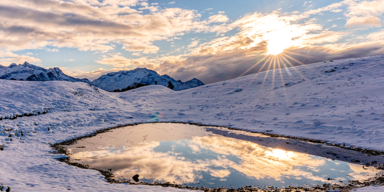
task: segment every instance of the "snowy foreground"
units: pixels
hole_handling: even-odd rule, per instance
[[[58,155],[48,153],[52,150],[47,143],[55,143],[94,132],[96,130],[115,126],[119,124],[126,124],[138,122],[166,121],[191,122],[213,125],[231,126],[237,128],[261,132],[270,130],[274,133],[322,140],[384,151],[384,56],[376,56],[367,58],[347,59],[292,68],[279,70],[266,72],[177,92],[161,86],[149,86],[122,93],[110,93],[81,82],[31,82],[0,80],[0,117],[11,116],[17,114],[48,111],[47,114],[0,121],[0,145],[5,145],[5,150],[0,152],[0,183],[11,187],[11,191],[67,191],[68,189],[76,191],[185,191],[180,189],[144,186],[130,186],[126,184],[108,184],[98,171],[80,169],[57,161]],[[369,187],[358,191],[384,191],[383,187]],[[12,128],[14,130],[5,134],[3,130]],[[11,142],[8,133],[12,133]],[[23,136],[18,132],[23,131]],[[15,137],[16,131],[19,137]]]

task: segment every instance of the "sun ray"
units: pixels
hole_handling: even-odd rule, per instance
[[[307,78],[298,71],[295,66],[291,65],[293,64],[283,56],[282,58],[295,70],[297,74],[298,74],[306,81],[308,81],[313,87],[313,83]]]
[[[253,78],[252,81],[253,81],[260,72],[269,61],[269,60],[273,57],[269,55],[267,60],[266,60],[262,66]]]
[[[283,51],[287,54],[291,54],[305,57],[310,58],[317,59],[319,59],[308,55],[305,55],[301,54],[288,51]]]
[[[286,58],[282,55],[280,56],[282,57],[280,57],[282,65],[284,65],[284,67],[286,71],[289,75],[290,77],[292,75],[289,69],[289,67],[287,67],[283,60],[284,59]]]
[[[302,65],[307,66],[305,64],[299,61],[288,55],[284,53],[281,54],[284,55],[284,56],[289,58],[294,61]]]
[[[286,90],[285,83],[282,73],[282,71],[280,63],[284,64],[285,65],[283,62],[282,58],[280,56],[278,59],[278,65],[280,73],[280,75],[283,87],[284,94],[286,102],[286,104],[288,103],[288,99]]]
[[[271,59],[269,59],[269,65],[267,71],[266,69],[266,73],[262,84],[261,90],[264,86],[264,84],[266,80],[271,67],[271,63],[272,65],[271,61],[272,63]],[[264,67],[267,62],[262,66]],[[261,67],[260,71],[262,69]],[[271,58],[273,57],[269,57]]]
[[[289,60],[284,57],[286,56],[281,57],[296,71],[296,73],[300,75],[303,79],[308,80],[308,79],[301,74],[296,68]]]
[[[272,78],[272,88],[274,88],[275,73],[276,65],[277,56],[274,56],[273,59],[273,63]]]
[[[259,61],[251,67],[246,71],[239,76],[240,77],[244,75],[255,67],[262,62],[265,58],[270,57],[267,55],[265,56]]]
[[[260,72],[269,61],[272,57],[270,54],[268,58],[264,63],[263,66],[259,69],[258,73],[260,73]]]

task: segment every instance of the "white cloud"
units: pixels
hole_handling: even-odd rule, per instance
[[[346,26],[351,27],[359,26],[376,27],[381,27],[381,20],[380,18],[384,12],[384,1],[382,0],[374,0],[370,1],[360,1],[356,2],[352,1],[349,4],[348,11],[345,16],[351,17],[347,20]]]
[[[366,26],[369,27],[381,27],[381,19],[377,17],[373,16],[369,16],[371,17],[353,17],[348,20],[346,24],[347,27]]]
[[[303,7],[307,6],[309,4],[313,2],[311,1],[307,1],[309,2],[305,1],[303,5]]]
[[[46,49],[46,51],[51,52],[59,52],[59,50],[57,49]]]
[[[187,47],[191,48],[196,47],[199,43],[199,41],[197,40],[193,41],[192,41],[190,45]]]
[[[90,72],[86,72],[78,70],[69,70],[68,68],[60,67],[61,70],[67,75],[77,78],[86,78],[92,81],[93,80],[101,76],[111,72],[115,72],[120,70],[122,69],[118,69],[114,68],[108,70],[101,68],[98,69]]]
[[[33,64],[40,65],[41,61],[39,58],[32,57],[27,55],[20,55],[10,52],[1,52],[0,50],[0,65],[8,66],[9,65],[13,63],[17,63],[17,64],[26,62],[33,63]]]
[[[177,2],[173,1],[171,2],[167,3],[169,4],[175,4]]]
[[[225,23],[229,21],[229,18],[225,15],[220,14],[218,15],[214,15],[209,17],[209,23]]]
[[[375,32],[368,35],[367,38],[373,41],[375,41],[384,40],[384,30],[380,30],[382,31]]]
[[[336,10],[331,10],[331,12],[338,13],[344,11],[341,9],[334,9]]]

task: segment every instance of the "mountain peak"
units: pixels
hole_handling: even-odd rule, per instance
[[[16,63],[12,63],[9,67],[10,68],[16,67],[18,65]]]

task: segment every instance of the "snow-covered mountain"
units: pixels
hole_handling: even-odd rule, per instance
[[[139,84],[146,85],[155,85],[155,84],[159,85],[168,86],[168,82],[171,82],[174,87],[175,91],[183,90],[204,85],[204,83],[199,80],[195,78],[187,82],[183,82],[179,80],[177,81],[169,76],[165,75],[160,76],[157,72],[143,68],[139,68],[129,71],[122,71],[109,73],[100,77],[91,83],[95,86],[108,91],[120,90],[125,89],[128,87],[135,87]]]
[[[84,82],[89,83],[91,82],[87,79],[82,79],[74,78],[64,74],[58,67],[47,69],[30,64],[27,62],[23,63],[25,64],[20,64],[18,65],[14,63],[7,67],[5,67],[0,65],[0,79],[12,80],[35,81],[61,81],[80,82]]]

